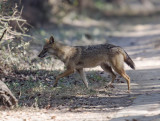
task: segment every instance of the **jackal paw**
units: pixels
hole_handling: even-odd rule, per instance
[[[115,86],[111,84],[107,84],[109,85],[105,86],[105,88],[115,88]]]
[[[125,91],[129,94],[131,94],[131,91],[129,90]]]
[[[57,87],[57,83],[56,83],[52,85],[54,86],[52,87]]]

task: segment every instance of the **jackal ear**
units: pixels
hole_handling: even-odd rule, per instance
[[[53,44],[54,42],[54,37],[52,35],[49,40],[49,44]]]

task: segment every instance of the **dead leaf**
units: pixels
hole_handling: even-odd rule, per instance
[[[55,116],[51,116],[51,119],[55,119],[57,117]]]

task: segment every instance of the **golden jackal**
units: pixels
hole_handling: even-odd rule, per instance
[[[114,74],[113,70],[119,74],[125,79],[126,79],[128,86],[128,91],[130,91],[130,78],[126,73],[124,69],[124,62],[128,64],[132,69],[135,69],[135,65],[134,63],[129,56],[121,47],[110,44],[91,45],[89,46],[69,46],[61,43],[54,40],[53,36],[51,36],[49,40],[46,40],[46,44],[44,45],[43,49],[38,56],[38,57],[42,58],[48,55],[52,55],[55,56],[62,61],[63,61],[67,69],[61,74],[56,77],[56,82],[55,80],[54,86],[57,86],[58,80],[63,77],[67,76],[75,72],[76,71],[79,73],[83,80],[83,81],[87,88],[88,88],[88,82],[85,74],[83,70],[84,68],[88,68],[95,67],[100,65],[102,69],[106,72],[110,73],[112,77],[112,81],[108,84],[110,85],[113,83],[116,77],[115,72]]]

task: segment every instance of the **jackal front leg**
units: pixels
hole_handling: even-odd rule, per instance
[[[75,72],[74,71],[73,69],[67,69],[66,71],[56,77],[56,80],[54,84],[53,85],[55,88],[57,86],[58,82],[59,79],[63,77],[67,76]]]
[[[83,69],[77,69],[77,71],[80,75],[86,87],[88,88],[88,83],[85,72],[84,73]]]

